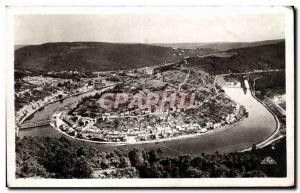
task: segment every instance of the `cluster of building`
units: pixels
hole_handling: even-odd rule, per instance
[[[59,92],[53,93],[50,96],[46,96],[45,98],[35,101],[28,102],[28,104],[27,104],[20,109],[16,112],[16,122],[19,123],[20,123],[26,118],[32,114],[37,110],[49,103],[53,102],[59,99],[59,97],[62,97],[68,95],[62,91],[57,91]]]
[[[208,121],[204,123],[200,123],[196,121],[187,123],[183,113],[179,112],[161,112],[158,110],[152,112],[148,110],[138,113],[127,112],[117,113],[103,113],[100,117],[94,118],[84,117],[77,114],[70,114],[71,107],[61,112],[59,116],[56,116],[54,120],[56,128],[69,135],[74,137],[93,141],[110,142],[122,142],[133,143],[141,141],[154,141],[167,139],[180,136],[205,133],[209,130],[217,129],[227,124],[231,124],[237,121],[242,117],[239,113],[239,105],[235,105],[236,110],[230,114],[222,117],[222,121],[218,122]]]
[[[152,67],[145,67],[143,68],[139,68],[137,71],[137,72],[145,74],[150,75],[154,74],[154,68]]]
[[[57,78],[47,77],[41,75],[39,76],[28,76],[23,78],[24,81],[30,83],[30,84],[39,85],[47,85],[56,86],[60,83],[62,83],[66,81],[67,80]]]
[[[183,109],[171,110],[168,106],[162,110],[159,106],[154,106],[150,109],[120,108],[109,111],[102,109],[95,104],[96,98],[89,98],[83,101],[79,106],[79,101],[69,105],[54,115],[51,123],[54,127],[67,134],[76,138],[104,142],[117,142],[132,143],[144,141],[157,141],[182,136],[205,133],[209,130],[217,129],[227,124],[231,124],[237,122],[244,116],[240,106],[221,94],[213,97],[213,88],[207,87],[208,82],[212,82],[201,75],[178,70],[167,71],[156,73],[155,76],[148,76],[154,74],[155,68],[146,67],[131,71],[123,75],[123,72],[109,72],[105,74],[98,73],[98,77],[92,80],[92,85],[106,85],[110,81],[125,82],[120,86],[109,91],[113,93],[126,92],[126,90],[133,92],[131,88],[138,83],[143,85],[140,90],[136,85],[137,92],[144,92],[145,88],[161,93],[164,91],[179,91],[178,85],[188,84],[189,91],[195,91],[197,108],[191,109]],[[163,82],[168,82],[168,86],[156,88],[156,90],[152,88],[158,81]],[[131,81],[124,81],[128,74],[136,78]]]
[[[20,123],[27,118],[33,114],[37,110],[42,108],[46,105],[52,102],[62,99],[67,96],[74,94],[87,92],[93,90],[93,86],[85,85],[74,90],[59,89],[50,85],[55,84],[61,83],[61,81],[56,82],[54,78],[36,76],[31,78],[27,78],[26,80],[33,84],[36,81],[41,83],[38,84],[47,84],[45,85],[36,87],[32,89],[26,89],[19,92],[16,92],[15,96],[16,110],[16,123]],[[47,82],[48,79],[51,82]]]

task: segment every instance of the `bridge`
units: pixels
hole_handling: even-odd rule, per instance
[[[32,123],[25,123],[20,126],[21,131],[23,129],[35,128],[36,127],[48,125],[50,124],[50,120],[43,120],[41,121],[40,121]]]

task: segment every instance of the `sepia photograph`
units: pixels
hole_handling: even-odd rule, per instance
[[[294,11],[292,7],[83,7],[7,7],[7,65],[6,76],[7,183],[8,187],[206,187],[294,187],[294,157],[294,29],[293,18]]]

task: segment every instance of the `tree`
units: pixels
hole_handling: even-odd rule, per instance
[[[128,155],[131,162],[131,165],[135,167],[139,167],[144,161],[143,152],[142,154],[141,150],[134,148],[136,149],[131,150]]]
[[[253,144],[251,150],[252,153],[256,153],[257,152],[257,148],[256,144]]]
[[[75,178],[90,178],[93,171],[93,170],[90,163],[88,162],[86,157],[82,156],[81,157],[77,159],[74,165],[74,169],[73,174]]]
[[[231,168],[231,169],[227,171],[225,175],[227,176],[225,177],[241,177],[241,175],[238,169],[235,168]]]
[[[189,167],[192,159],[191,156],[192,155],[187,155],[183,156],[180,156],[179,159],[179,166],[181,169],[185,169]]]
[[[150,177],[155,178],[165,177],[164,176],[164,169],[160,164],[156,162],[157,163],[152,164],[149,168],[149,172],[148,172]]]
[[[255,170],[247,172],[246,172],[241,176],[246,177],[267,177],[267,175],[261,171],[259,170]]]
[[[164,177],[164,169],[159,163],[155,163],[152,165],[151,165],[146,161],[138,168],[140,176],[140,177],[145,178],[157,178]]]
[[[188,167],[187,171],[186,172],[186,177],[193,178],[209,177],[207,172],[204,172],[193,167]]]
[[[153,178],[170,177],[174,178],[183,177],[264,177],[281,177],[286,176],[286,140],[276,142],[274,150],[269,146],[260,149],[256,149],[256,153],[251,152],[247,152],[223,154],[218,153],[209,155],[204,154],[194,157],[188,155],[176,157],[169,157],[158,150],[145,152],[144,150],[134,149],[128,152],[119,150],[111,152],[98,151],[95,147],[86,145],[82,147],[82,143],[75,141],[71,141],[64,137],[58,138],[38,138],[26,137],[16,139],[16,177],[37,177],[74,178],[89,178],[93,172],[92,168],[100,168],[105,169],[115,167],[116,175],[109,176],[121,178],[126,177],[132,177]],[[277,165],[262,165],[261,162],[266,156],[270,156],[276,161]]]
[[[86,148],[82,147],[79,147],[76,152],[77,156],[78,157],[85,156],[86,157],[88,153],[87,152]]]
[[[40,164],[39,164],[35,158],[30,157],[29,159],[25,160],[22,164],[22,165],[17,164],[16,172],[16,176],[19,177],[25,178],[28,177],[48,177],[49,175],[49,174],[45,168]]]
[[[60,148],[62,149],[58,149],[52,156],[47,159],[47,161],[46,165],[48,166],[47,169],[51,172],[56,173],[59,178],[70,178],[73,176],[73,172],[76,155],[69,150],[65,148]]]
[[[118,156],[113,156],[115,157],[111,157],[110,160],[110,165],[115,167],[119,167],[120,163],[120,160]]]
[[[109,168],[110,164],[109,160],[105,158],[103,160],[102,158],[101,164],[100,164],[102,169],[106,169]]]
[[[139,176],[139,174],[137,170],[133,167],[130,167],[122,169],[117,169],[114,175],[115,178],[138,178]]]
[[[152,164],[156,162],[156,161],[160,161],[158,160],[160,159],[158,154],[157,151],[153,150],[152,150],[148,153],[149,157],[148,160],[150,164]]]
[[[123,156],[121,156],[120,159],[120,163],[119,167],[122,168],[126,168],[130,166],[130,161],[127,157]]]
[[[212,165],[210,172],[210,177],[226,177],[226,173],[229,171],[228,168],[227,169],[224,165],[216,163],[215,161]]]

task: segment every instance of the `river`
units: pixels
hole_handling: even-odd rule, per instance
[[[170,155],[181,155],[185,154],[198,155],[202,153],[213,153],[217,151],[222,152],[233,152],[242,150],[250,147],[254,144],[257,144],[268,138],[276,129],[276,121],[274,117],[263,105],[253,98],[249,90],[245,94],[242,88],[237,88],[223,87],[226,94],[231,98],[240,104],[244,105],[249,115],[248,117],[237,123],[223,127],[217,130],[211,131],[199,136],[156,143],[140,144],[136,145],[114,146],[103,144],[90,143],[90,145],[94,146],[99,149],[105,151],[110,151],[119,148],[123,148],[130,149],[134,147],[141,148],[147,150],[160,148],[166,153]],[[75,96],[64,100],[62,103],[59,102],[48,105],[42,110],[36,113],[32,119],[29,122],[44,120],[50,117],[56,109],[73,101],[79,100],[78,99],[83,96]],[[63,136],[50,126],[45,126],[24,130],[20,130],[19,135],[20,137],[29,136],[39,136],[58,137]],[[89,143],[87,142],[78,142],[81,143]],[[71,140],[77,140],[75,139],[70,139]]]

